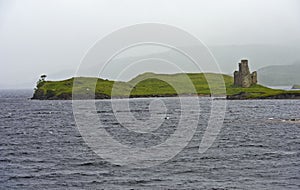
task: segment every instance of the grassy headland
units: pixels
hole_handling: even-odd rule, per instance
[[[233,77],[222,74],[203,73],[171,74],[164,74],[144,73],[127,82],[123,82],[100,79],[100,78],[79,77],[60,81],[40,81],[37,86],[32,99],[72,99],[72,92],[74,91],[78,94],[83,95],[80,97],[84,98],[86,94],[93,93],[96,99],[104,99],[114,97],[125,97],[127,93],[132,97],[153,97],[176,96],[178,95],[176,94],[189,95],[210,96],[211,94],[209,86],[205,77],[223,77],[226,88],[226,94],[228,99],[264,99],[268,98],[283,99],[300,99],[300,91],[288,91],[268,88],[258,84],[253,85],[249,88],[242,88],[233,86]],[[188,76],[190,80],[191,80],[197,93],[191,91],[190,89],[186,87],[184,77]],[[181,88],[176,90],[169,84],[164,81],[170,81]],[[114,92],[112,95],[112,88],[114,87]],[[95,93],[92,91],[95,87]],[[76,85],[73,84],[75,79]]]

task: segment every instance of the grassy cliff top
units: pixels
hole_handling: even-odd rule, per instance
[[[39,82],[34,93],[33,99],[72,99],[72,92],[74,91],[79,94],[84,98],[86,94],[93,93],[96,98],[124,97],[126,94],[130,94],[130,97],[144,97],[167,96],[176,96],[177,94],[196,95],[210,96],[211,94],[209,86],[206,79],[208,77],[212,80],[219,77],[223,77],[226,88],[226,95],[231,99],[247,99],[280,97],[285,98],[283,97],[289,98],[289,96],[295,97],[300,97],[300,91],[287,91],[267,88],[261,85],[254,85],[249,88],[242,88],[233,86],[233,77],[223,74],[205,73],[190,73],[166,74],[144,73],[127,82],[123,82],[100,79],[101,78],[80,77],[59,81],[43,81]],[[194,91],[186,85],[186,75],[190,79],[196,91]],[[176,91],[170,84],[174,84],[178,87]],[[114,87],[114,93],[112,93],[112,88]],[[92,92],[95,87],[95,93]]]

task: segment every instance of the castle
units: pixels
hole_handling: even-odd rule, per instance
[[[239,63],[239,71],[235,71],[234,74],[234,85],[240,87],[247,88],[251,86],[252,84],[256,84],[257,82],[257,72],[255,71],[251,73],[250,72],[248,65],[248,60],[241,60],[241,63]]]

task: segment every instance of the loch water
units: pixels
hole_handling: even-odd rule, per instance
[[[227,106],[223,126],[212,146],[205,152],[201,154],[198,151],[199,144],[206,128],[210,112],[210,98],[200,98],[201,113],[197,130],[189,144],[178,154],[171,159],[159,165],[147,168],[132,168],[114,164],[98,156],[84,140],[77,127],[73,114],[72,101],[64,100],[47,101],[29,100],[32,95],[32,90],[0,90],[0,189],[122,189],[279,189],[300,189],[300,123],[296,120],[300,118],[300,100],[242,100],[226,101]],[[180,115],[180,104],[178,98],[160,98],[166,105],[168,120],[156,131],[156,135],[138,135],[130,133],[120,126],[113,114],[109,100],[96,100],[97,114],[111,135],[121,142],[129,146],[154,146],[166,140],[176,129]],[[130,99],[132,114],[141,121],[151,117],[148,108],[151,101],[157,98]]]

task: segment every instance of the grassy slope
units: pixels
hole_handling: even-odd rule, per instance
[[[79,93],[93,93],[88,90],[94,89],[93,85],[97,79],[96,94],[103,94],[111,97],[111,90],[113,86],[115,90],[113,96],[124,96],[124,94],[129,94],[134,97],[151,96],[171,96],[177,94],[172,86],[164,81],[170,81],[180,87],[178,93],[181,94],[191,94],[193,91],[186,86],[184,78],[187,74],[174,74],[170,75],[164,74],[145,73],[140,75],[128,82],[116,82],[107,80],[92,78],[81,77],[75,79],[78,84],[74,90]],[[300,93],[300,91],[293,91],[275,90],[259,85],[254,85],[249,88],[239,88],[233,86],[233,77],[226,75],[222,75],[226,86],[227,95],[234,95],[243,92],[247,93],[247,98],[261,98],[286,93]],[[60,99],[59,97],[63,94],[69,97],[71,96],[74,79],[74,78],[61,81],[46,81],[41,83],[36,91],[45,96],[45,99]],[[213,78],[221,74],[213,74],[193,73],[189,73],[188,76],[193,83],[198,95],[210,95],[210,89],[204,76]],[[134,85],[137,81],[141,81],[135,85]]]

